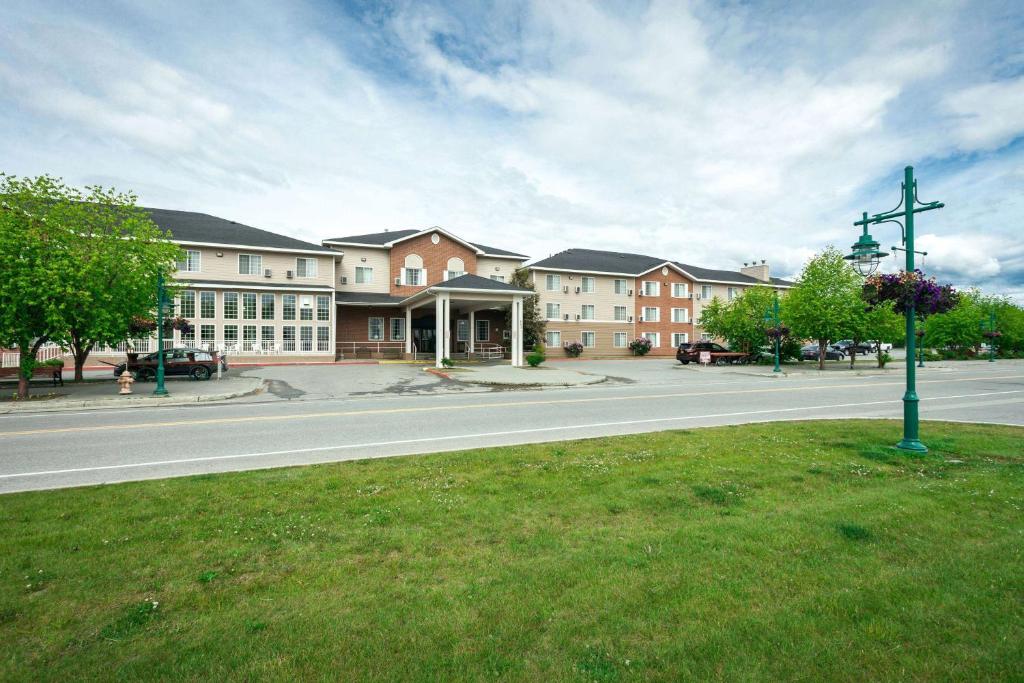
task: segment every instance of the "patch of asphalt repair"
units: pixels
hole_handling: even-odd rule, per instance
[[[265,381],[265,387],[267,392],[279,398],[287,400],[297,399],[305,395],[306,392],[292,387],[289,383],[282,380],[270,379]]]

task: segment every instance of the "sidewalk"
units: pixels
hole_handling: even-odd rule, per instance
[[[444,369],[426,368],[425,371],[460,382],[498,387],[581,386],[603,382],[608,378],[603,375],[583,373],[577,371],[544,367],[533,368],[527,367],[516,368],[510,365],[484,365],[475,367],[458,366],[454,368]]]
[[[700,364],[676,365],[674,369],[705,373],[718,373],[775,378],[784,378],[790,376],[813,376],[845,374],[855,376],[872,376],[903,375],[907,368],[902,360],[888,362],[884,368],[879,368],[873,358],[866,361],[858,359],[852,370],[848,361],[828,361],[824,370],[819,370],[817,361],[807,361],[803,363],[785,363],[781,365],[781,372],[775,373],[773,365],[751,365],[701,366]],[[949,372],[963,367],[955,361],[935,361],[926,363],[918,372],[936,371]]]
[[[27,412],[56,412],[68,410],[124,408],[178,405],[225,400],[250,395],[262,390],[264,383],[262,379],[245,377],[226,377],[219,380],[195,381],[188,379],[170,379],[166,381],[167,396],[157,397],[152,393],[156,385],[152,382],[135,382],[131,395],[118,395],[119,386],[112,378],[108,381],[88,381],[77,384],[65,381],[64,386],[53,387],[50,383],[33,383],[30,390],[30,400],[21,402],[10,400],[16,386],[7,382],[3,386],[4,400],[0,400],[0,414]]]

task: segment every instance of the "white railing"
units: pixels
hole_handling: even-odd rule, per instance
[[[394,342],[380,341],[368,341],[364,342],[354,341],[346,341],[342,342],[337,342],[336,347],[337,353],[350,357],[356,356],[359,352],[366,353],[366,352],[380,354],[386,352],[401,354],[404,353],[405,342],[401,341]]]
[[[476,342],[474,352],[475,356],[482,359],[500,359],[504,358],[505,352],[505,347],[497,344]]]
[[[46,343],[37,350],[36,361],[41,362],[55,358],[60,358],[70,355],[69,351],[56,344],[50,343]],[[0,367],[16,367],[20,366],[20,351],[16,350],[4,350],[0,359]]]

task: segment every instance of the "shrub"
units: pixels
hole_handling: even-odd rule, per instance
[[[454,363],[450,358],[444,357],[441,361],[443,367],[447,368],[451,368],[454,367]]]
[[[575,358],[580,356],[583,351],[583,345],[579,342],[570,342],[565,344],[563,348],[567,356]]]
[[[543,354],[532,352],[526,355],[526,362],[532,367],[537,367],[547,359]]]
[[[64,358],[52,358],[47,360],[37,364],[37,365],[51,367],[55,368],[58,367],[62,367],[64,364]]]
[[[892,356],[887,352],[883,352],[878,358],[878,368],[884,368],[886,364],[892,360]]]
[[[651,348],[651,341],[645,337],[638,337],[629,343],[628,347],[634,355],[643,356],[649,352]]]

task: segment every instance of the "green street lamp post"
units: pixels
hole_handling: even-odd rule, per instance
[[[880,258],[889,255],[879,250],[879,245],[868,232],[868,225],[890,222],[896,223],[901,226],[903,248],[893,246],[893,251],[904,251],[906,258],[905,269],[909,274],[915,270],[914,250],[914,214],[944,207],[942,202],[923,203],[917,199],[917,185],[913,175],[913,167],[906,166],[900,203],[894,210],[869,216],[863,212],[861,221],[855,221],[854,226],[863,226],[863,233],[852,248],[852,253],[844,258],[852,261],[858,272],[865,277],[871,274],[877,268]],[[919,440],[919,400],[916,390],[916,370],[914,361],[916,341],[915,330],[915,312],[912,304],[904,313],[906,321],[906,389],[903,397],[904,411],[903,437],[896,447],[902,450],[920,453],[927,452],[927,447]]]
[[[771,322],[774,328],[778,328],[780,323],[779,314],[779,307],[778,292],[777,289],[774,293],[772,310],[765,312],[764,318],[766,322]],[[774,341],[774,367],[773,372],[781,372],[780,363],[780,345],[781,341],[780,337],[776,335]]]
[[[925,334],[923,330],[921,336],[921,341],[919,346],[918,355],[918,367],[924,367],[924,343]]]
[[[168,392],[165,387],[164,358],[163,339],[164,341],[164,327],[163,323],[166,304],[166,296],[163,275],[162,273],[158,275],[157,296],[157,323],[158,345],[156,377],[156,387],[153,394],[157,396],[167,396]]]

